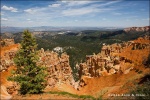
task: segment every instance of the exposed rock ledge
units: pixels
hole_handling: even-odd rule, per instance
[[[125,28],[124,31],[127,32],[135,31],[140,32],[149,32],[150,30],[150,26],[147,26],[143,27],[133,27]]]

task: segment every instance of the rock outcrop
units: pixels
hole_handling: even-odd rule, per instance
[[[69,56],[65,53],[64,53],[60,55],[58,53],[51,51],[44,51],[43,47],[39,52],[39,55],[40,59],[38,63],[38,64],[46,67],[48,72],[48,76],[47,78],[48,82],[48,86],[53,87],[57,84],[63,83],[70,84],[74,84],[72,83],[73,81],[72,71],[71,68],[69,64]]]
[[[0,44],[2,47],[11,45],[15,44],[14,39],[2,39],[0,42]]]
[[[4,39],[2,40],[1,41],[1,49],[0,64],[0,72],[3,71],[8,70],[6,69],[10,66],[14,66],[14,64],[13,59],[15,55],[19,48],[19,44],[15,44],[13,39]]]
[[[12,96],[7,92],[7,88],[5,86],[1,85],[1,89],[0,94],[1,92],[0,97],[2,99],[8,100],[12,98]]]
[[[147,26],[143,27],[135,27],[125,28],[124,31],[127,32],[135,31],[140,32],[149,32],[150,30],[150,26]]]
[[[1,39],[1,43],[0,47],[1,46],[0,50],[1,54],[0,59],[0,74],[1,78],[0,80],[1,90],[0,94],[1,93],[0,95],[1,99],[11,99],[12,95],[11,97],[12,94],[16,94],[18,91],[16,87],[17,85],[14,84],[14,82],[7,81],[7,79],[9,75],[10,74],[7,74],[12,72],[9,70],[11,66],[11,68],[15,65],[13,59],[20,46],[19,44],[15,44],[13,39],[3,39],[2,41]]]
[[[145,40],[147,41],[149,40],[149,36],[145,36],[145,37],[137,39],[139,41],[130,41],[118,44],[118,43],[110,45],[106,45],[104,44],[102,48],[100,53],[96,55],[87,55],[86,58],[86,62],[78,64],[75,66],[78,68],[79,72],[78,71],[80,80],[81,78],[81,77],[85,76],[92,77],[97,77],[111,75],[117,73],[122,73],[127,74],[131,70],[134,68],[134,64],[135,64],[133,60],[127,57],[120,55],[121,54],[127,49],[130,49],[130,51],[135,50],[142,50],[149,49],[150,47],[150,46],[149,42],[139,42],[141,39],[141,41]]]
[[[42,49],[38,51],[39,61],[36,63],[41,66],[45,66],[47,69],[48,74],[47,79],[47,86],[50,87],[54,87],[60,85],[62,83],[72,85],[74,84],[74,80],[72,75],[72,71],[70,66],[69,63],[69,56],[65,53],[61,54],[61,55],[55,52],[51,51],[44,51],[43,47]],[[5,43],[1,49],[0,67],[0,73],[4,73],[10,71],[8,70],[11,66],[15,66],[13,59],[18,50],[19,50],[20,46],[19,44],[15,44],[14,45],[13,40],[4,39]],[[17,93],[17,92],[19,88],[14,82],[13,85],[5,86],[4,84],[2,88],[3,90],[2,92],[6,95],[0,95],[5,97],[2,98],[11,98],[11,94]]]

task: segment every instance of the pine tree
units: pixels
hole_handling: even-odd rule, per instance
[[[17,69],[14,71],[14,75],[9,78],[9,79],[18,82],[20,86],[20,93],[23,94],[27,94],[27,93],[31,94],[36,93],[40,93],[45,87],[45,85],[44,85],[46,81],[45,80],[46,75],[45,68],[40,66],[37,66],[36,61],[37,63],[38,59],[36,48],[37,48],[36,40],[28,30],[25,30],[23,33],[23,39],[21,43],[21,47],[19,51],[17,53],[14,59],[14,61],[16,65]]]

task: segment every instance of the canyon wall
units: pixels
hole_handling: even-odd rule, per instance
[[[137,63],[135,62],[140,62],[141,65],[144,57],[146,58],[144,52],[143,55],[139,53],[142,51],[145,52],[144,50],[146,50],[146,52],[149,52],[150,46],[149,41],[150,37],[148,36],[144,36],[146,37],[141,38],[143,37],[138,38],[137,40],[125,42],[123,43],[117,43],[110,45],[103,44],[103,46],[101,52],[96,55],[87,55],[86,57],[86,61],[83,63],[77,64],[76,66],[78,69],[78,73],[80,80],[79,86],[81,87],[85,85],[86,84],[82,79],[82,77],[86,77],[93,78],[97,77],[106,76],[118,73],[126,74],[130,72],[130,70],[134,69],[135,64],[137,67]],[[131,56],[134,55],[132,56],[138,55],[133,53],[138,53],[139,52],[138,56],[135,60],[135,58]],[[146,56],[148,56],[147,54]],[[141,59],[141,63],[140,61]]]

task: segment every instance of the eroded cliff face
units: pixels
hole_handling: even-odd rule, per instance
[[[47,87],[51,88],[56,87],[57,87],[63,83],[64,84],[73,85],[74,81],[72,74],[72,72],[71,68],[69,64],[69,56],[65,53],[64,53],[60,55],[52,51],[44,51],[43,47],[42,49],[38,51],[39,61],[36,63],[41,66],[45,66],[47,69],[47,73],[48,75],[46,79],[47,81]],[[1,77],[1,84],[2,88],[1,93],[2,93],[1,95],[2,99],[8,99],[12,97],[11,95],[16,94],[18,93],[19,87],[17,83],[13,82],[7,81],[7,77],[11,75],[12,68],[13,69],[15,69],[15,64],[13,60],[13,59],[15,56],[15,55],[19,49],[20,48],[20,44],[15,44],[13,39],[3,39],[5,40],[1,40],[1,50],[0,67],[0,74],[5,77]]]
[[[149,41],[150,37],[148,36],[144,36],[146,37],[141,37],[136,40],[132,41],[130,41],[118,44],[106,45],[104,44],[100,53],[96,55],[87,55],[86,58],[86,62],[78,64],[75,66],[78,68],[79,72],[79,79],[80,77],[79,87],[82,87],[86,85],[88,83],[84,82],[83,77],[96,78],[96,77],[107,76],[114,74],[120,73],[123,74],[127,74],[133,69],[137,66],[141,66],[143,62],[144,58],[147,58],[150,47]]]
[[[13,39],[4,39],[0,41],[1,42],[0,46],[1,48],[0,49],[1,49],[0,64],[0,72],[3,71],[7,70],[9,68],[7,67],[14,66],[14,64],[13,59],[15,55],[19,48],[19,44],[15,44]]]
[[[59,84],[63,83],[72,85],[74,81],[72,74],[72,72],[71,68],[69,64],[69,56],[65,53],[64,53],[60,55],[58,53],[51,51],[44,51],[44,50],[42,47],[40,51],[39,49],[39,56],[40,58],[38,64],[42,66],[45,66],[47,68],[48,74],[47,81],[48,79],[48,87],[53,87],[57,85],[61,85]]]
[[[150,26],[147,26],[143,27],[133,27],[125,28],[124,31],[127,32],[135,31],[140,32],[149,32],[150,30]]]
[[[16,94],[18,90],[16,86],[18,85],[14,82],[11,82],[7,80],[8,76],[10,76],[10,74],[13,68],[14,68],[14,64],[13,59],[20,46],[19,44],[15,44],[13,39],[4,39],[0,41],[1,42],[0,47],[0,54],[1,52],[0,59],[0,77],[1,75],[0,79],[1,77],[0,81],[1,89],[0,93],[1,93],[0,95],[1,99],[9,99],[13,96],[10,95],[14,93],[15,94]]]

